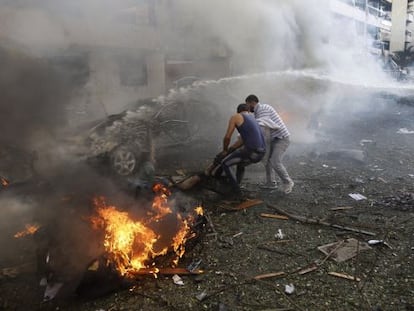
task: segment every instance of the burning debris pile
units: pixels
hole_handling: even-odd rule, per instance
[[[94,198],[94,203],[97,215],[92,217],[91,221],[95,228],[104,232],[104,240],[105,256],[110,264],[114,266],[119,273],[124,276],[131,275],[143,268],[153,268],[154,273],[157,274],[155,259],[172,251],[175,255],[171,262],[171,266],[176,267],[180,258],[184,255],[186,242],[196,236],[195,228],[191,226],[196,223],[196,217],[203,217],[203,211],[201,207],[196,207],[194,211],[185,215],[173,211],[168,202],[168,197],[171,193],[167,188],[160,184],[155,184],[153,189],[156,194],[153,201],[151,210],[147,212],[147,215],[141,219],[135,219],[126,212],[118,210],[115,206],[107,205],[103,197]],[[173,228],[172,232],[168,232]]]
[[[171,200],[172,194],[170,190],[162,184],[157,183],[152,187],[153,199],[147,202],[137,201],[129,208],[121,208],[109,203],[110,199],[100,196],[94,197],[92,201],[93,214],[82,215],[84,225],[90,228],[85,231],[88,236],[84,236],[84,241],[72,241],[78,244],[85,244],[86,248],[95,249],[95,255],[91,261],[78,271],[70,271],[73,267],[81,265],[82,259],[76,264],[69,262],[68,258],[74,247],[67,249],[65,244],[59,244],[60,238],[56,238],[55,227],[43,227],[37,224],[27,224],[25,229],[15,234],[15,238],[21,238],[32,234],[37,244],[38,273],[42,276],[42,284],[46,286],[44,301],[52,299],[60,292],[74,291],[81,297],[96,297],[107,293],[120,287],[126,282],[133,282],[140,275],[177,274],[193,274],[197,271],[188,271],[177,267],[180,259],[184,256],[188,241],[195,241],[200,237],[206,222],[202,207],[193,207],[187,210],[177,205],[175,200]],[[63,239],[68,242],[70,233],[66,232]]]

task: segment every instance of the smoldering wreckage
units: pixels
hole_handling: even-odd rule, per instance
[[[111,116],[65,141],[84,146],[81,164],[48,179],[36,173],[36,154],[15,148],[2,149],[0,197],[4,204],[30,206],[32,211],[16,221],[3,224],[2,242],[14,246],[3,250],[0,274],[0,308],[7,310],[41,309],[92,310],[414,310],[413,234],[414,172],[412,157],[414,145],[414,110],[410,99],[381,94],[377,99],[386,103],[383,109],[371,109],[367,116],[360,112],[354,114],[343,128],[337,128],[335,111],[320,112],[315,134],[319,138],[310,149],[294,146],[286,161],[297,186],[290,195],[258,187],[265,171],[259,164],[248,170],[244,185],[250,199],[230,200],[226,180],[206,174],[205,170],[215,157],[217,140],[208,142],[210,130],[200,127],[200,118],[216,113],[210,106],[195,102],[140,103],[119,115]],[[146,160],[155,155],[158,166],[155,170]]]

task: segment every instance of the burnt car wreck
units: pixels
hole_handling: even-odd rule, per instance
[[[87,131],[83,141],[86,147],[86,156],[90,164],[108,168],[110,172],[120,176],[130,176],[136,174],[142,163],[149,159],[154,160],[160,158],[173,148],[179,149],[203,142],[200,126],[200,116],[207,114],[212,115],[211,108],[200,103],[194,102],[189,103],[179,102],[162,103],[155,101],[140,101],[121,113],[109,116],[104,120],[99,122]]]

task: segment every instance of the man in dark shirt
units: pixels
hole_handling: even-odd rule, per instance
[[[259,125],[252,114],[249,111],[249,105],[245,104],[240,104],[237,109],[237,113],[230,117],[227,130],[223,140],[223,149],[222,154],[224,157],[221,163],[223,169],[230,182],[234,192],[237,194],[241,193],[239,185],[243,177],[244,172],[244,168],[248,165],[261,161],[266,151],[265,140]],[[229,147],[233,133],[236,128],[240,135],[236,141]],[[235,165],[237,165],[236,177],[230,168]]]

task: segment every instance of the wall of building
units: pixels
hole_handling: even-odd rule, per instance
[[[408,4],[407,0],[393,0],[392,9],[392,22],[390,42],[390,52],[403,51],[405,50],[406,35],[407,13],[407,4]]]
[[[350,19],[354,20],[356,24],[361,24],[364,31],[364,35],[368,40],[372,39],[382,41],[386,49],[391,52],[400,51],[404,51],[406,47],[412,45],[414,40],[413,31],[414,29],[413,0],[367,0],[365,3],[360,1],[330,0],[331,11],[335,14]],[[368,37],[365,32],[368,31]]]

